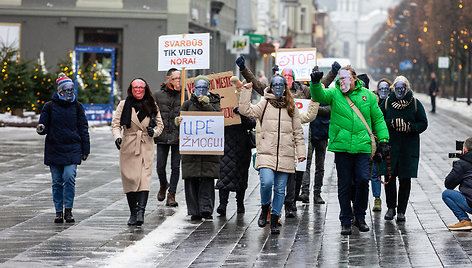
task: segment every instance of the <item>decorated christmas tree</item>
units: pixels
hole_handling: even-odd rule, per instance
[[[110,100],[110,85],[108,80],[107,82],[108,77],[104,75],[103,70],[101,64],[95,63],[88,63],[81,67],[81,77],[83,81],[84,86],[83,95],[79,94],[79,100],[85,103],[96,104],[108,104]]]
[[[55,78],[53,74],[45,72],[43,72],[41,64],[34,64],[32,71],[31,78],[33,86],[34,95],[36,99],[36,109],[35,111],[39,113],[42,109],[43,105],[48,101],[49,101],[56,88],[55,83]]]
[[[31,70],[29,62],[20,59],[19,51],[17,51],[5,46],[0,49],[0,78],[1,82],[0,95],[0,110],[11,112],[17,115],[23,115],[23,109],[32,110],[36,109],[33,94],[33,84],[31,78]]]

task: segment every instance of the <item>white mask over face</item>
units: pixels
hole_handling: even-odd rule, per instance
[[[339,73],[339,77],[340,85],[342,92],[345,93],[349,91],[350,90],[351,80],[351,75],[350,71],[346,70],[341,70]]]

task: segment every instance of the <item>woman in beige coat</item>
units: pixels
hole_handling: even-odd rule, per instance
[[[160,135],[164,126],[156,102],[146,81],[141,78],[136,78],[130,84],[127,91],[128,93],[126,100],[120,102],[117,107],[112,122],[112,131],[117,149],[120,150],[120,165],[123,189],[126,194],[130,211],[130,217],[127,225],[142,225],[144,221],[144,214],[150,188],[150,184],[154,154],[154,147],[153,138]]]
[[[270,222],[271,233],[277,234],[280,232],[278,228],[278,220],[284,200],[287,180],[289,173],[295,173],[296,159],[301,162],[305,160],[306,155],[303,132],[298,111],[296,108],[292,95],[289,90],[285,78],[279,75],[275,75],[271,80],[270,87],[265,89],[264,99],[256,105],[251,105],[250,100],[251,96],[252,84],[246,85],[242,90],[239,102],[239,110],[242,115],[259,119],[261,127],[257,148],[257,154],[255,163],[256,167],[260,172],[261,184],[260,189],[262,210],[257,224],[263,228],[266,224],[268,211],[271,203],[272,189],[274,193]]]

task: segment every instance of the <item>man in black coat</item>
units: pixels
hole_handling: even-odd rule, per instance
[[[166,206],[176,207],[178,204],[175,200],[175,195],[180,173],[180,163],[181,157],[179,151],[179,127],[175,125],[174,120],[180,114],[181,98],[181,72],[174,68],[170,68],[166,75],[166,82],[162,84],[160,88],[155,95],[156,102],[157,102],[164,125],[164,129],[161,135],[155,139],[157,156],[156,167],[160,183],[160,189],[157,196],[158,201],[163,201],[166,196],[166,190],[168,190]],[[166,168],[169,151],[171,149],[171,174],[169,183],[166,176]]]
[[[431,99],[432,110],[430,111],[433,113],[435,113],[435,99],[438,92],[439,91],[436,77],[435,73],[431,73],[431,80],[429,88],[429,92]]]
[[[467,213],[472,214],[472,137],[469,137],[464,143],[462,151],[463,154],[458,161],[453,162],[453,168],[447,176],[445,180],[445,187],[447,188],[442,194],[442,199],[453,212],[459,221],[457,224],[447,226],[451,230],[472,230],[472,223]],[[459,191],[453,189],[459,185]]]

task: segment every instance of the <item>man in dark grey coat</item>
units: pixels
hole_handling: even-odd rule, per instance
[[[166,196],[166,190],[168,190],[166,206],[176,207],[178,204],[175,200],[175,195],[180,173],[180,163],[181,157],[179,151],[179,128],[174,124],[175,117],[179,115],[181,103],[181,72],[174,68],[168,70],[166,77],[166,82],[162,84],[160,88],[155,95],[155,98],[159,108],[164,125],[164,129],[161,135],[155,139],[157,156],[157,161],[156,168],[160,183],[160,189],[157,196],[159,201],[163,201]],[[169,150],[171,150],[171,171],[170,182],[168,182],[166,174],[166,169]]]

